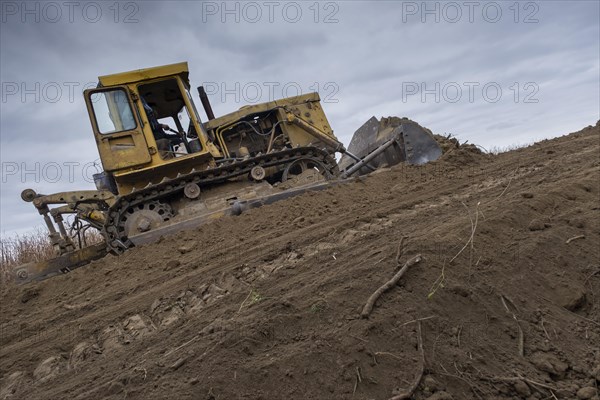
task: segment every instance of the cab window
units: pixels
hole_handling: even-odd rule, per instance
[[[93,109],[98,132],[102,134],[108,134],[132,130],[136,128],[136,124],[126,92],[121,89],[103,91],[91,93],[90,98]]]

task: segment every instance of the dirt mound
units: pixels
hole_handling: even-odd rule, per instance
[[[480,148],[473,144],[460,144],[457,138],[449,136],[433,135],[435,139],[438,143],[442,150],[442,156],[440,157],[440,161],[444,161],[446,164],[461,165],[461,166],[474,164],[482,161],[489,154],[484,154]]]
[[[420,167],[400,165],[318,193],[311,193],[163,239],[160,243],[139,247],[118,258],[109,256],[71,273],[34,285],[4,288],[1,297],[0,399],[108,398],[181,399],[386,399],[408,390],[424,369],[413,399],[597,399],[600,374],[600,130],[598,125],[563,137],[492,157],[461,145],[437,161]],[[370,294],[396,274],[398,266],[420,253],[424,260],[410,267],[399,282],[379,298],[367,319],[360,316]]]

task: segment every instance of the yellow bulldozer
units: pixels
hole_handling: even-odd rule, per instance
[[[410,120],[397,118],[369,119],[354,135],[348,149],[336,138],[323,110],[317,92],[243,107],[232,113],[215,118],[207,95],[202,87],[198,87],[198,94],[208,121],[202,122],[190,90],[188,65],[184,62],[99,77],[98,87],[83,92],[103,171],[93,177],[97,189],[41,195],[28,188],[21,193],[22,199],[33,204],[44,219],[57,257],[45,261],[20,265],[14,269],[14,279],[19,283],[39,280],[77,268],[110,253],[119,254],[136,245],[152,242],[165,235],[198,226],[225,215],[238,215],[247,210],[313,190],[319,190],[383,166],[390,166],[402,162],[421,164],[439,158],[441,151],[431,133]],[[99,244],[84,246],[79,239],[91,228],[98,230],[104,240]],[[336,162],[336,152],[341,154],[340,162]],[[65,226],[66,220],[72,220],[71,227]]]

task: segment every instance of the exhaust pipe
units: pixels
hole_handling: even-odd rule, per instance
[[[215,117],[209,100],[206,92],[203,86],[199,86],[197,89],[199,94],[200,99],[206,114],[208,118],[208,120],[212,120],[216,118]]]

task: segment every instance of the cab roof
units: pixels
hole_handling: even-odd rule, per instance
[[[189,82],[188,78],[189,72],[187,62],[166,65],[142,69],[108,75],[98,76],[100,86],[110,86],[128,84],[162,77],[166,76],[179,75],[187,86],[189,86]]]

